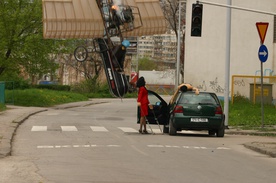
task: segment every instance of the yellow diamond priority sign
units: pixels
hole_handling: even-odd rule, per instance
[[[261,42],[261,44],[263,44],[266,36],[266,34],[268,27],[269,23],[265,22],[257,22],[256,25],[260,38]]]

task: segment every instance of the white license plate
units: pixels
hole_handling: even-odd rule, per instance
[[[191,122],[208,122],[208,119],[206,118],[191,118]]]

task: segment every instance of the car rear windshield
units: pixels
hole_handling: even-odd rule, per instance
[[[199,93],[199,95],[194,94],[196,93],[191,93],[185,92],[184,94],[183,92],[179,98],[178,103],[181,104],[212,104],[216,105],[218,104],[218,100],[214,96],[209,93]]]

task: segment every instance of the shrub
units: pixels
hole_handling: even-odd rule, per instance
[[[50,84],[48,85],[34,85],[32,86],[33,88],[42,89],[56,90],[59,91],[70,91],[71,87],[68,85],[62,85]]]
[[[5,110],[6,108],[6,106],[4,104],[0,103],[0,112]]]
[[[250,103],[250,101],[247,97],[243,96],[238,92],[238,93],[233,96],[234,98],[234,102],[243,102]]]
[[[77,83],[71,86],[71,91],[79,93],[96,93],[98,90],[100,86],[100,85],[96,78],[92,78],[94,79],[90,79],[82,81],[79,83]]]

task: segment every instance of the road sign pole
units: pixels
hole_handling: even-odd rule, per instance
[[[262,125],[262,128],[264,128],[264,113],[263,98],[263,62],[261,62],[261,114],[262,118],[261,116],[262,120],[261,118]]]
[[[266,46],[264,44],[265,39],[267,30],[268,28],[269,23],[265,22],[257,22],[256,24],[260,39],[260,45],[261,45],[258,53],[261,66],[261,125],[262,123],[261,127],[264,128],[264,104],[263,87],[263,62],[267,62],[266,61],[268,57],[268,50]]]

